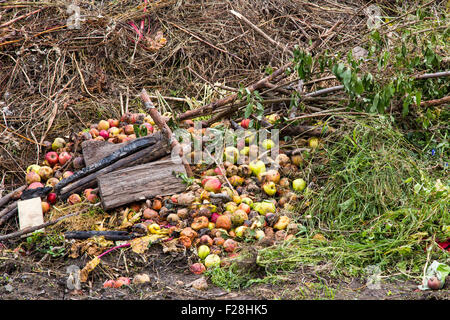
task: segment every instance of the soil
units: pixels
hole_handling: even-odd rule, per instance
[[[379,288],[368,288],[363,279],[352,279],[338,282],[328,279],[318,278],[314,273],[300,272],[290,275],[286,281],[279,285],[259,284],[237,291],[228,291],[215,286],[208,280],[208,289],[203,291],[192,288],[191,283],[202,276],[192,274],[188,269],[188,258],[182,254],[174,255],[163,253],[161,249],[156,247],[141,255],[128,251],[110,253],[102,259],[102,263],[91,274],[88,281],[81,286],[81,290],[69,290],[66,285],[68,276],[66,270],[69,265],[77,265],[81,270],[90,259],[87,255],[76,259],[65,257],[53,258],[42,254],[22,255],[6,250],[0,251],[0,300],[194,300],[213,300],[217,299],[236,300],[269,300],[273,299],[292,300],[310,300],[314,299],[335,300],[408,300],[448,299],[450,292],[449,280],[441,291],[417,291],[418,282],[410,281],[381,281]],[[152,281],[142,284],[133,284],[119,288],[103,288],[104,281],[122,276],[132,277],[140,273],[147,273]]]

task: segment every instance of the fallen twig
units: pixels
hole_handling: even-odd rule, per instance
[[[22,186],[18,188],[9,193],[1,198],[0,199],[0,207],[1,207],[6,204],[17,194],[24,190],[25,190],[26,186]],[[1,217],[1,213],[0,215]]]
[[[83,210],[81,211],[66,215],[56,219],[34,227],[29,227],[12,233],[1,236],[0,237],[0,241],[2,241],[19,237],[26,234],[31,233],[35,231],[55,224],[64,219],[71,217],[76,216],[87,211],[88,210]]]

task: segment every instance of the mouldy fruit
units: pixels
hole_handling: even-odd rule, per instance
[[[238,172],[238,167],[236,165],[233,165],[229,166],[226,170],[226,175],[229,177],[236,176]]]
[[[275,161],[279,166],[284,167],[289,164],[291,163],[291,161],[289,157],[285,154],[280,154],[276,157]]]
[[[181,231],[180,236],[184,236],[192,240],[196,238],[198,236],[197,232],[195,232],[192,228],[188,227],[186,228],[185,228]]]
[[[228,239],[224,241],[223,246],[225,251],[230,253],[235,251],[236,250],[238,245],[236,241],[232,239]]]
[[[119,120],[117,119],[108,119],[109,126],[110,128],[113,127],[119,127]]]
[[[200,237],[200,244],[204,245],[211,246],[213,245],[213,241],[211,237],[208,235],[206,234]]]
[[[246,226],[240,226],[235,229],[235,233],[236,237],[242,238],[247,230],[249,228]]]
[[[221,263],[220,257],[216,254],[209,254],[205,259],[205,265],[207,269],[214,267],[220,267],[220,261]]]
[[[139,274],[134,277],[132,282],[137,285],[146,283],[150,282],[150,278],[148,274]]]
[[[32,171],[36,173],[38,173],[38,172],[40,168],[40,166],[38,165],[29,165],[31,166],[27,167],[26,173],[28,173]]]
[[[282,230],[286,229],[290,221],[290,219],[286,216],[281,216],[278,220],[273,226],[274,229],[278,230]]]
[[[54,166],[55,164],[59,163],[59,158],[58,154],[54,151],[51,151],[47,153],[46,152],[45,159],[50,166]]]
[[[437,290],[441,288],[441,283],[439,279],[436,277],[434,276],[429,278],[427,284],[429,288],[433,290]]]
[[[197,250],[199,258],[202,260],[206,258],[210,253],[210,248],[206,245],[200,245]]]
[[[48,166],[43,166],[39,169],[38,173],[42,180],[48,180],[53,174],[53,169]]]
[[[196,231],[197,231],[204,228],[208,228],[209,220],[204,216],[201,216],[194,218],[194,220],[192,224],[191,223],[191,228]]]
[[[300,167],[302,165],[303,161],[303,157],[299,154],[294,154],[296,155],[292,155],[291,158],[292,164],[297,165],[295,166]]]
[[[169,214],[166,219],[169,224],[173,225],[177,225],[180,219],[179,218],[177,214],[173,213],[171,214]]]
[[[239,226],[243,224],[245,220],[249,219],[248,218],[248,216],[246,212],[242,210],[235,210],[231,215],[231,221],[234,226]]]
[[[315,137],[311,137],[308,141],[308,144],[310,148],[315,149],[319,146],[319,139]]]
[[[68,199],[68,203],[72,205],[78,203],[80,203],[82,200],[80,196],[78,194],[74,193],[75,194],[71,194]]]
[[[73,166],[76,170],[82,169],[85,166],[84,159],[83,157],[79,156],[75,158],[74,157]]]
[[[243,184],[244,180],[242,177],[235,175],[230,178],[229,177],[229,181],[234,187],[241,186]]]
[[[274,169],[270,170],[269,170],[263,174],[264,176],[264,180],[268,182],[274,182],[276,185],[280,180],[280,173],[276,170],[272,170]]]
[[[30,184],[27,189],[31,190],[32,189],[42,188],[45,186],[42,183],[38,182],[34,182]]]
[[[275,213],[276,209],[274,203],[273,203],[269,201],[262,201],[264,202],[259,202],[255,203],[253,209],[262,215],[266,215],[268,213]]]
[[[266,171],[266,168],[264,162],[260,160],[254,160],[250,162],[249,167],[252,172],[255,176],[257,176]]]
[[[73,172],[71,171],[65,171],[62,176],[63,179],[65,179],[71,176],[72,174],[73,176]]]
[[[59,149],[64,147],[65,143],[66,143],[64,139],[58,137],[57,139],[56,137],[52,144],[52,150],[55,151]]]
[[[46,183],[47,187],[48,186],[56,187],[54,186],[60,181],[57,178],[53,177],[49,179],[48,179]]]
[[[206,267],[201,263],[195,263],[190,266],[190,271],[195,274],[198,275],[199,275],[206,271]]]
[[[162,204],[161,200],[157,199],[156,198],[153,202],[152,207],[152,209],[156,210],[160,210],[162,208]]]
[[[188,218],[189,216],[188,209],[186,208],[181,208],[183,209],[179,209],[177,212],[178,217],[183,220]]]
[[[186,236],[181,236],[178,238],[181,244],[186,248],[190,248],[192,244],[192,240]]]
[[[31,171],[26,174],[26,182],[27,184],[31,184],[35,182],[40,182],[41,180],[41,178],[39,174],[33,171]]]
[[[221,229],[227,230],[227,231],[231,229],[231,224],[232,226],[231,219],[228,215],[223,215],[218,217],[215,224],[216,224],[216,228]]]
[[[270,196],[273,196],[277,191],[276,186],[274,182],[270,181],[271,182],[268,182],[263,185],[263,189],[266,194]]]

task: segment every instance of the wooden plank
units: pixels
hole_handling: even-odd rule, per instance
[[[119,160],[104,168],[96,171],[82,178],[68,184],[64,186],[58,191],[62,200],[65,200],[71,193],[80,192],[87,188],[94,188],[97,184],[97,179],[98,177],[113,171],[125,168],[158,160],[166,156],[170,157],[170,147],[167,140],[164,136],[163,139],[158,141],[154,145],[150,146]]]
[[[121,143],[116,144],[106,141],[101,141],[93,140],[83,141],[81,145],[82,149],[83,156],[86,166],[92,165],[93,164],[108,156],[122,147],[132,142],[140,139],[144,139],[150,137],[150,136],[140,138]],[[159,132],[155,132],[157,133],[151,135],[158,139],[163,139],[163,135]]]
[[[103,207],[106,210],[137,201],[140,201],[157,196],[163,196],[185,191],[186,186],[181,179],[176,177],[174,173],[186,173],[183,163],[175,163],[170,160],[163,160],[161,161],[153,162],[118,170],[101,176],[97,178],[99,193]]]
[[[31,199],[18,201],[17,206],[18,207],[19,223],[20,230],[27,228],[38,226],[44,223],[43,216],[41,201],[41,198],[37,197]],[[43,229],[38,230],[43,232]]]

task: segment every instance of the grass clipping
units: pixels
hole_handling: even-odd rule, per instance
[[[279,245],[263,249],[258,252],[257,264],[265,269],[267,276],[295,270],[300,267],[309,266],[318,271],[324,264],[328,276],[364,276],[372,266],[376,266],[385,273],[391,274],[395,273],[412,278],[420,278],[427,256],[424,248],[431,248],[430,258],[444,262],[450,260],[450,254],[436,246],[435,240],[443,241],[449,237],[450,215],[448,205],[450,199],[448,181],[445,170],[435,171],[429,159],[405,140],[402,134],[392,128],[387,117],[381,116],[362,120],[351,118],[347,119],[333,142],[324,146],[329,161],[325,167],[307,163],[305,170],[311,170],[314,175],[327,175],[328,179],[316,190],[308,190],[303,200],[298,203],[296,220],[305,226],[303,233],[293,240]],[[319,233],[325,235],[325,239],[319,240],[312,238]]]

